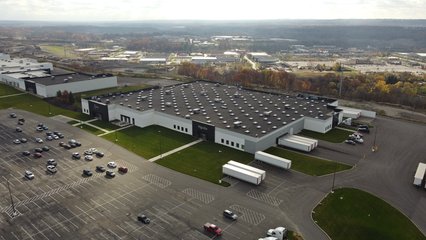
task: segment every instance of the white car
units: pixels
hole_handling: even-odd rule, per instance
[[[14,141],[13,139],[13,143],[18,144],[22,143],[21,142],[19,139],[15,139]]]
[[[40,138],[38,137],[34,140],[38,143],[43,143],[43,140]]]
[[[27,170],[25,172],[25,176],[26,178],[32,180],[30,179],[34,179],[34,175],[31,171]]]
[[[85,160],[90,161],[94,160],[93,159],[93,156],[89,155],[86,155],[85,158]]]
[[[118,165],[114,162],[110,162],[106,165],[111,168],[116,168],[117,166]]]
[[[56,173],[57,172],[57,168],[56,167],[52,165],[48,165],[47,167],[47,171],[51,172],[52,173]]]

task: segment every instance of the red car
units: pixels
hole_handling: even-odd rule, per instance
[[[118,169],[119,172],[126,173],[128,172],[128,168],[126,167],[120,166]]]
[[[222,234],[222,229],[217,226],[214,224],[209,223],[205,223],[204,226],[203,225],[205,231],[215,234],[217,236],[221,236]]]
[[[42,154],[38,152],[37,152],[33,154],[33,157],[36,158],[41,158],[42,156]]]

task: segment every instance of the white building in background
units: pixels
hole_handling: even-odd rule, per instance
[[[117,78],[109,74],[91,75],[72,72],[61,69],[54,69],[52,63],[39,63],[35,60],[31,59],[11,58],[4,55],[0,60],[0,82],[14,87],[19,89],[33,93],[41,97],[54,97],[58,91],[67,91],[76,93],[106,88],[117,87]]]
[[[191,82],[160,88],[154,88],[120,94],[112,93],[86,99],[82,99],[82,111],[86,114],[107,121],[120,120],[141,127],[146,127],[154,124],[243,151],[253,153],[264,150],[277,144],[278,139],[288,134],[295,134],[305,129],[321,133],[326,133],[341,122],[343,118],[342,110],[337,107],[337,100],[315,96],[293,95],[283,95],[249,90],[221,84],[203,81]]]

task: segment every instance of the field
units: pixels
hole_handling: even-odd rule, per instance
[[[222,165],[231,160],[237,161],[246,164],[253,160],[253,155],[245,152],[226,147],[225,146],[209,142],[202,142],[176,153],[163,158],[155,162],[161,165],[186,174],[192,176],[214,183],[218,184],[218,181],[223,178],[222,171]]]
[[[330,142],[335,143],[341,143],[348,138],[349,135],[353,133],[354,132],[346,130],[335,128],[324,134],[311,131],[307,130],[302,130],[301,134],[300,135]]]
[[[396,209],[379,198],[361,190],[345,188],[336,190],[333,194],[329,194],[314,210],[313,217],[320,227],[334,240],[375,240],[379,239],[396,240],[404,239],[417,240],[425,240],[426,238],[407,217],[402,214]]]
[[[69,48],[71,47],[52,45],[40,45],[40,48],[44,51],[61,58],[77,58],[78,56],[78,55],[74,53],[73,49]]]
[[[271,147],[265,151],[265,152],[288,159],[292,161],[291,169],[310,175],[315,176],[319,176],[336,172],[350,169],[351,166],[344,164],[328,160],[326,160],[314,157],[296,152],[284,149],[283,148]]]
[[[100,130],[89,125],[83,124],[76,126],[77,127],[87,131],[95,135],[98,135],[104,133],[104,132]]]
[[[119,131],[109,134],[103,136],[103,138],[113,142],[117,139],[116,145],[117,144],[147,159],[154,157],[186,144],[195,140],[192,136],[178,133],[175,131],[155,125],[144,128],[132,127]]]
[[[110,123],[111,122],[100,121],[102,120],[97,120],[89,123],[93,125],[94,125],[109,131],[115,130],[121,127],[118,126]]]

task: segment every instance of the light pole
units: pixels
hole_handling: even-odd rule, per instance
[[[378,145],[377,147],[376,142],[377,132],[378,126],[375,126],[375,132],[373,144],[372,148],[372,152],[376,152],[378,149]]]
[[[10,186],[8,179],[6,179],[7,183],[8,191],[9,191],[10,199],[13,211],[12,215],[14,218],[17,214],[17,213],[14,203],[11,191]]]

